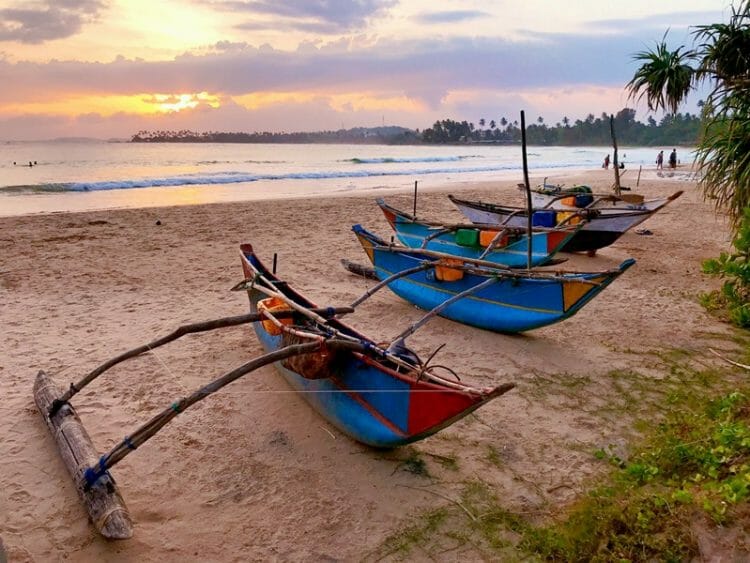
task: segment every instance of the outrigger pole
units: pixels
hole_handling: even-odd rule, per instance
[[[242,376],[270,363],[289,357],[314,351],[321,347],[358,349],[365,346],[358,342],[346,341],[337,338],[290,346],[255,359],[203,387],[191,395],[177,401],[124,440],[108,454],[100,457],[69,399],[110,367],[179,338],[183,335],[263,320],[265,315],[254,313],[181,326],[169,335],[119,355],[98,367],[64,393],[46,372],[40,370],[34,384],[34,396],[35,402],[56,442],[64,462],[74,481],[77,490],[95,527],[107,539],[126,539],[132,536],[133,524],[123,499],[108,469],[155,434],[178,414]],[[353,312],[353,307],[314,309],[315,314],[327,316]],[[278,311],[274,316],[283,317],[294,315],[294,311]]]
[[[123,353],[107,361],[96,368],[79,381],[75,383],[71,383],[69,389],[51,403],[48,415],[53,416],[57,410],[90,383],[107,370],[126,360],[137,356],[175,340],[187,334],[201,332],[256,322],[265,318],[261,313],[250,313],[243,315],[233,316],[183,325],[168,335]],[[340,308],[328,308],[310,309],[310,311],[323,315],[330,316],[353,313],[353,307],[344,307]],[[276,313],[278,318],[289,318],[295,313],[290,310]]]
[[[525,119],[525,113],[522,109],[520,113],[521,125],[522,147],[522,159],[527,208],[527,235],[528,239],[527,252],[527,270],[531,270],[532,260],[532,252],[533,216],[532,199],[528,171],[526,136]]]
[[[503,281],[501,277],[491,277],[479,284],[463,291],[453,296],[435,307],[429,311],[421,318],[392,340],[391,345],[395,342],[402,341],[406,338],[411,335],[432,318],[437,315],[450,305],[459,300],[474,294],[488,286]]]
[[[392,282],[400,278],[428,269],[433,268],[437,265],[436,262],[424,262],[419,265],[396,273],[383,280],[368,290],[351,304],[352,308],[357,306],[363,302],[379,290],[388,285]]]

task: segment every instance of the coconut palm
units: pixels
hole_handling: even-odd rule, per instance
[[[691,90],[696,69],[689,64],[696,56],[692,51],[683,51],[684,47],[680,47],[672,52],[666,45],[666,33],[653,51],[648,50],[640,52],[634,55],[633,59],[643,63],[626,87],[630,90],[630,97],[639,101],[645,95],[647,100],[648,108],[653,111],[662,109],[674,114]]]
[[[693,32],[696,45],[694,51],[685,51],[683,46],[671,52],[666,44],[666,34],[653,51],[642,51],[633,57],[643,63],[627,86],[631,97],[639,99],[645,96],[650,110],[662,109],[674,114],[689,92],[700,82],[707,80],[714,86],[703,106],[704,130],[696,150],[696,163],[701,173],[700,184],[705,196],[715,201],[717,207],[728,209],[735,233],[742,220],[745,208],[750,207],[750,0],[744,0],[738,8],[733,7],[729,22],[699,26]]]
[[[704,272],[723,277],[725,281],[720,292],[715,291],[705,297],[726,306],[730,320],[739,326],[750,327],[750,0],[744,0],[737,9],[733,6],[730,22],[700,26],[693,32],[696,48],[695,52],[669,51],[663,39],[654,52],[641,52],[635,57],[644,62],[628,85],[632,96],[646,96],[650,109],[666,108],[674,113],[692,87],[705,80],[709,80],[713,88],[702,106],[703,130],[696,152],[696,163],[701,173],[700,183],[705,197],[713,199],[718,208],[726,208],[732,221],[734,254],[723,252],[718,259],[704,261]],[[692,57],[699,63],[694,69],[687,62]]]

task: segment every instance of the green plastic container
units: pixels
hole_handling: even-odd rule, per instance
[[[479,231],[475,229],[458,229],[455,236],[455,240],[458,245],[465,246],[478,246],[479,242]]]

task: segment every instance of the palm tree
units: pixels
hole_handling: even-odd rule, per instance
[[[666,43],[666,33],[653,51],[641,51],[634,56],[634,60],[644,62],[626,87],[630,92],[630,97],[638,101],[645,95],[647,99],[648,108],[653,111],[663,109],[673,114],[677,112],[677,108],[685,99],[692,87],[695,70],[689,63],[697,55],[691,51],[682,52],[683,46],[671,52]]]
[[[739,230],[745,209],[750,207],[750,110],[750,0],[744,0],[738,9],[733,7],[729,23],[698,26],[693,33],[697,45],[695,51],[684,51],[682,46],[671,52],[666,45],[666,34],[655,50],[637,53],[634,58],[644,62],[627,86],[631,97],[639,99],[645,96],[650,110],[664,110],[674,114],[689,92],[701,82],[708,80],[714,86],[703,106],[704,129],[696,151],[696,163],[701,173],[700,184],[705,197],[713,199],[718,207],[728,209],[735,235]],[[697,66],[690,66],[691,61],[698,62]]]

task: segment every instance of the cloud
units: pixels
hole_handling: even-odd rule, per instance
[[[10,8],[0,9],[0,41],[15,41],[31,44],[38,44],[46,41],[65,38],[77,34],[85,23],[95,20],[99,12],[103,7],[103,3],[97,0],[48,0],[45,4],[41,4],[35,7]]]
[[[663,14],[657,14],[642,18],[634,18],[630,19],[618,18],[591,21],[586,24],[594,30],[624,33],[630,33],[647,29],[654,29],[662,31],[655,38],[659,39],[666,28],[677,29],[683,29],[702,24],[708,21],[717,21],[722,14],[718,11],[686,11]]]
[[[418,22],[424,24],[458,23],[468,20],[489,17],[491,16],[486,12],[475,10],[456,10],[452,11],[445,11],[424,13],[413,17]]]
[[[345,43],[332,48],[307,44],[304,50],[284,51],[267,46],[234,48],[202,54],[187,54],[172,60],[152,61],[120,59],[107,63],[56,61],[41,63],[0,61],[0,81],[11,86],[0,90],[0,102],[75,94],[124,95],[147,92],[156,93],[205,92],[234,95],[256,92],[291,91],[345,92],[350,91],[384,91],[413,92],[426,102],[434,105],[447,92],[458,89],[491,89],[547,87],[551,89],[578,84],[624,85],[632,74],[631,54],[640,48],[645,38],[634,36],[602,36],[528,33],[526,42],[515,42],[499,39],[470,39],[382,40],[371,43]]]
[[[631,56],[646,44],[662,37],[660,33],[622,27],[622,33],[524,33],[524,41],[516,42],[498,38],[456,38],[434,37],[427,39],[349,38],[327,43],[309,41],[295,50],[279,50],[266,45],[257,48],[243,43],[218,42],[209,52],[187,53],[171,60],[154,61],[120,58],[107,63],[68,61],[31,62],[0,60],[0,83],[7,85],[0,90],[0,115],[18,115],[17,104],[53,102],[89,96],[122,96],[205,92],[222,100],[222,107],[179,113],[170,117],[130,118],[130,130],[154,127],[154,118],[165,127],[178,123],[187,128],[258,130],[298,130],[318,128],[322,122],[335,122],[327,126],[339,127],[342,120],[352,125],[379,123],[376,109],[364,110],[362,106],[333,105],[335,95],[360,94],[369,98],[408,99],[413,110],[384,109],[394,123],[423,128],[439,118],[447,117],[471,120],[512,113],[524,106],[530,113],[541,114],[551,122],[565,114],[574,119],[579,115],[581,92],[588,92],[586,100],[591,112],[616,111],[628,102],[623,89],[637,67]],[[232,98],[257,94],[283,94],[279,102],[253,109],[235,107],[230,111]],[[113,117],[104,121],[113,128]],[[558,117],[547,112],[560,112]]]
[[[369,19],[380,15],[396,4],[395,0],[249,0],[247,1],[227,1],[212,3],[212,7],[233,12],[272,17],[274,21],[266,23],[256,20],[239,23],[235,27],[246,30],[253,30],[271,27],[275,29],[291,29],[325,34],[342,33],[363,28]]]
[[[223,40],[214,44],[214,48],[218,51],[223,51],[225,52],[230,51],[241,51],[245,49],[249,46],[246,42],[232,42],[227,40]]]

